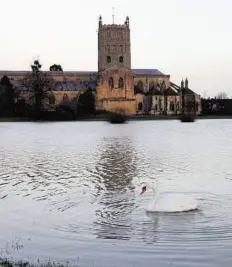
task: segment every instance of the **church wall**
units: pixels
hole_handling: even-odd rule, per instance
[[[133,76],[129,70],[122,68],[120,69],[108,69],[102,72],[101,73],[101,80],[98,85],[96,89],[97,93],[97,99],[99,100],[103,98],[113,99],[117,98],[134,99],[135,99],[134,92]],[[119,81],[121,77],[122,78],[123,84],[122,88],[118,88],[120,87]],[[113,83],[112,87],[109,84],[109,80],[112,79]]]
[[[53,78],[55,81],[88,81],[96,79],[94,76],[86,75],[67,75],[63,74],[65,75],[54,75]]]
[[[107,98],[108,99],[124,98],[127,99],[134,99],[134,96],[130,89],[126,90],[118,89],[110,89],[108,88],[108,84],[104,84],[97,87],[97,99],[99,100]]]
[[[144,103],[144,94],[137,94],[135,95],[136,101],[136,111],[138,114],[142,114],[143,113]]]
[[[7,75],[7,77],[11,80],[23,80],[25,76],[26,75],[20,75],[10,74],[12,75]]]
[[[152,101],[151,114],[156,115],[162,115],[164,108],[164,96],[162,95],[153,95],[152,97]]]
[[[123,110],[126,114],[131,115],[137,114],[136,113],[136,101],[134,100],[102,100],[98,102],[97,109],[100,110],[113,111],[111,112]]]
[[[73,101],[77,101],[74,99],[78,99],[79,97],[83,92],[75,91],[52,91],[51,90],[50,95],[53,95],[55,100],[53,104],[53,105],[57,105],[62,103],[64,101],[68,101],[72,102]],[[29,92],[22,91],[19,96],[18,99],[25,99],[25,100],[28,104],[32,104],[33,102],[33,93]]]
[[[82,92],[72,91],[52,91],[53,96],[54,94],[55,100],[55,105],[62,103],[64,101],[71,101],[71,102],[75,100],[76,97],[77,99]]]
[[[167,115],[173,115],[180,114],[181,110],[180,109],[180,96],[166,96],[167,98],[167,108],[166,106]]]

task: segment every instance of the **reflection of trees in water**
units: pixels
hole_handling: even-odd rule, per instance
[[[102,153],[98,164],[96,167],[98,175],[97,174],[95,183],[98,195],[101,194],[101,198],[98,204],[101,206],[100,210],[96,211],[96,217],[95,225],[98,238],[113,239],[129,239],[130,232],[132,231],[132,222],[130,218],[131,213],[136,207],[136,205],[133,193],[134,188],[132,184],[132,181],[136,171],[136,157],[131,141],[125,138],[111,138],[109,139],[105,139],[102,145]],[[103,186],[99,186],[100,183]]]

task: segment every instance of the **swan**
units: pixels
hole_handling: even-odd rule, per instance
[[[151,203],[150,202],[148,206],[146,209],[147,212],[184,212],[189,211],[198,210],[198,202],[194,199],[187,196],[175,195],[169,194],[171,195],[162,195],[161,197],[159,191],[158,186],[154,185],[156,184],[145,183],[145,184],[142,188],[140,195],[142,195],[146,192],[148,188],[152,189],[154,197]]]

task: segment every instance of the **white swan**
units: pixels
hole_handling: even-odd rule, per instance
[[[196,210],[198,209],[198,203],[195,199],[185,196],[178,195],[174,195],[170,194],[171,195],[160,196],[159,192],[158,187],[149,183],[147,183],[142,187],[142,191],[139,195],[143,195],[147,190],[149,188],[153,190],[154,197],[153,201],[149,204],[146,210],[149,212],[180,212]]]

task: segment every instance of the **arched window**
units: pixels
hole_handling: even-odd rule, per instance
[[[154,82],[152,80],[149,84],[149,89],[153,89],[154,87]]]
[[[162,101],[160,97],[159,100],[159,109],[162,110]]]
[[[139,102],[138,106],[138,110],[141,111],[142,111],[143,107],[143,106],[142,102]]]
[[[111,57],[109,56],[107,56],[107,63],[111,63]]]
[[[161,86],[162,90],[165,90],[166,88],[166,86],[165,81],[162,81]]]
[[[120,56],[119,59],[119,63],[123,63],[124,59],[123,60],[123,56]]]
[[[170,104],[170,111],[174,111],[175,110],[175,106],[173,101],[171,101]]]
[[[109,88],[112,89],[114,88],[114,82],[112,77],[110,77],[108,81]]]
[[[120,77],[119,80],[118,87],[121,89],[125,88],[124,87],[124,82],[122,77]]]
[[[69,97],[67,93],[64,93],[63,97],[63,101],[68,101],[69,99]]]
[[[143,91],[144,85],[142,81],[139,81],[137,85],[137,87],[139,91]]]

